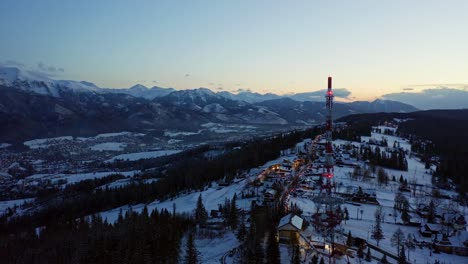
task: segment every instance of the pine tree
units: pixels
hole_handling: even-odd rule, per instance
[[[362,243],[359,247],[357,252],[358,258],[362,259],[364,256],[364,251],[363,253],[364,247],[364,246]]]
[[[319,264],[325,264],[325,262],[322,256],[320,259],[320,260]]]
[[[244,247],[245,249],[244,253],[245,255],[244,259],[245,263],[263,263],[264,254],[262,245],[260,240],[259,240],[257,227],[255,222],[256,222],[254,214],[254,210],[251,210],[252,214],[252,219],[247,236],[247,238],[244,243]]]
[[[399,264],[404,264],[408,263],[406,261],[405,250],[404,245],[402,245],[400,251],[398,261]]]
[[[350,247],[353,245],[353,238],[351,234],[351,231],[349,231],[347,237],[346,244],[349,248]]]
[[[197,201],[197,205],[195,211],[195,220],[198,224],[203,225],[205,224],[208,218],[208,214],[205,208],[203,203],[201,193]]]
[[[409,223],[411,218],[410,219],[410,215],[409,215],[407,210],[403,210],[401,214],[401,218],[404,224],[405,222],[405,224]]]
[[[415,244],[413,235],[412,234],[408,234],[405,244],[408,250],[408,260],[410,257],[410,250],[414,250],[416,248],[416,244]]]
[[[229,221],[230,225],[233,230],[237,229],[238,223],[238,217],[236,201],[237,199],[237,194],[234,194],[234,195],[231,201],[229,217]]]
[[[349,220],[349,212],[347,208],[348,207],[344,207],[344,219],[345,221]]]
[[[199,262],[198,255],[199,257],[199,253],[195,247],[193,234],[191,231],[188,236],[186,252],[185,261],[186,264],[195,264]]]
[[[370,253],[370,248],[368,247],[367,253],[365,259],[366,261],[370,262],[372,260],[371,251]]]
[[[242,213],[241,218],[241,220],[237,234],[237,237],[240,242],[242,242],[243,241],[245,237],[247,232],[245,222],[244,216]]]
[[[267,263],[278,264],[280,264],[280,258],[279,245],[276,236],[277,231],[276,229],[276,225],[273,224],[268,236],[267,245],[266,259]]]
[[[388,264],[388,261],[386,255],[384,254],[380,262],[382,264]]]
[[[436,211],[435,207],[436,207],[433,199],[431,199],[428,207],[428,214],[427,219],[429,223],[434,223]]]
[[[377,242],[377,246],[379,246],[379,244],[380,240],[384,239],[384,235],[381,226],[381,214],[379,209],[378,209],[375,214],[375,224],[372,231],[371,238],[373,239]]]
[[[293,251],[291,263],[296,264],[300,264],[301,262],[301,255],[300,251],[299,246],[298,244],[294,245],[293,246]]]
[[[399,228],[394,232],[394,233],[391,238],[391,245],[397,248],[398,249],[403,245],[405,238],[403,231]]]
[[[311,263],[309,264],[318,264],[319,260],[317,256],[318,255],[313,255],[311,261]]]

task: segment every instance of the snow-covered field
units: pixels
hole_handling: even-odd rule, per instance
[[[201,133],[201,131],[195,132],[183,132],[185,131],[174,132],[166,131],[165,133],[164,131],[164,136],[169,137],[174,137],[185,136],[196,135]]]
[[[371,189],[376,191],[378,201],[384,214],[384,222],[382,226],[385,237],[380,243],[380,247],[390,252],[397,254],[395,247],[391,245],[390,239],[397,228],[401,228],[405,235],[412,234],[417,240],[430,242],[431,240],[421,236],[418,227],[406,226],[401,224],[400,216],[395,220],[392,215],[393,211],[394,199],[398,186],[398,182],[391,182],[386,186],[379,186],[374,182],[364,182],[351,180],[349,175],[354,169],[345,167],[335,167],[335,180],[339,185],[338,191],[344,192],[348,185],[356,188],[360,186],[364,189]],[[249,180],[246,179],[222,188],[213,187],[201,192],[196,192],[179,196],[173,200],[153,202],[147,205],[149,210],[166,208],[171,211],[174,203],[178,212],[193,212],[199,193],[203,198],[206,210],[216,209],[218,204],[222,203],[225,198],[231,198],[235,192],[240,193]],[[345,234],[349,231],[356,237],[367,239],[370,243],[377,244],[370,237],[373,224],[375,223],[375,212],[378,207],[377,205],[361,204],[357,205],[349,204],[343,204],[342,208],[347,207],[351,219],[342,223],[339,229]],[[217,239],[215,245],[204,241],[195,241],[206,263],[217,263],[222,255],[238,245],[235,239],[230,240],[229,234],[221,239]],[[417,158],[407,156],[408,162],[408,172],[386,169],[390,176],[395,175],[397,179],[401,175],[409,181],[413,180],[419,184],[423,185],[422,189],[431,187],[431,176],[427,174],[423,164]],[[409,252],[411,263],[432,263],[437,259],[449,263],[468,263],[466,257],[441,253],[436,255],[432,254],[427,248],[417,249]],[[291,197],[290,201],[297,204],[304,211],[303,215],[308,216],[316,211],[316,206],[310,198]],[[294,159],[293,155],[273,160],[258,168],[251,170],[250,176],[251,180],[269,166],[280,163],[285,158]],[[403,139],[391,136],[372,133],[375,138],[386,137],[390,145],[395,141],[400,142],[400,146],[406,149],[410,149],[410,145]],[[287,246],[280,246],[282,263],[289,263],[290,258]],[[101,214],[111,222],[117,218],[119,209],[115,209]],[[247,209],[253,199],[239,199],[238,204],[239,208]],[[403,193],[410,202],[410,206],[414,207],[416,198],[407,193]],[[333,144],[342,144],[351,143],[357,146],[361,143],[338,140]],[[347,237],[337,234],[337,242],[344,242]],[[336,263],[347,263],[347,258],[337,259]],[[140,212],[144,205],[140,205],[131,208]],[[414,221],[420,219],[416,214],[410,213]],[[359,263],[358,258],[350,259],[350,263]],[[375,252],[374,256],[380,258],[382,254]],[[213,246],[222,242],[224,246]],[[455,192],[448,192],[449,195],[455,195]],[[370,263],[378,263],[375,259]],[[451,201],[441,201],[446,204]],[[227,257],[227,264],[231,260]],[[206,245],[211,245],[208,250]]]
[[[25,141],[23,144],[31,149],[47,148],[53,145],[59,144],[63,144],[69,142],[80,142],[94,140],[103,140],[109,138],[123,136],[142,136],[146,135],[141,133],[121,132],[116,133],[111,133],[99,134],[93,137],[79,137],[65,136],[52,138],[32,139],[34,140]],[[109,142],[112,143],[114,142]]]
[[[49,145],[59,142],[64,141],[69,141],[73,140],[73,137],[71,136],[64,136],[60,137],[50,138],[36,139],[28,141],[25,141],[23,144],[29,147],[30,149],[45,148],[49,147]]]
[[[90,150],[99,151],[120,151],[124,150],[127,145],[125,143],[113,142],[107,142],[106,143],[102,143],[89,147],[92,149]]]
[[[157,151],[143,152],[136,153],[132,153],[122,154],[114,157],[108,160],[105,161],[109,163],[118,160],[124,160],[133,161],[143,159],[155,158],[163,156],[167,156],[175,154],[181,152],[181,150],[161,150]]]
[[[115,172],[117,171],[107,172],[99,172],[87,173],[65,174],[62,173],[58,174],[36,174],[25,178],[25,181],[31,184],[36,181],[40,180],[41,181],[49,180],[53,183],[56,183],[61,180],[66,180],[67,184],[70,184],[89,179],[96,179],[105,177],[114,174],[121,174],[127,177],[132,177],[141,172],[135,169],[135,171]]]
[[[11,144],[7,143],[0,143],[0,149],[7,148],[11,146]]]
[[[0,215],[3,215],[8,208],[12,208],[16,206],[20,206],[24,204],[25,203],[34,201],[34,198],[30,198],[26,199],[21,199],[5,201],[0,201]]]
[[[379,139],[385,136],[389,146],[393,146],[393,142],[398,141],[401,147],[408,151],[408,171],[385,169],[391,179],[394,175],[398,182],[389,181],[388,185],[378,186],[375,179],[365,182],[351,179],[350,175],[354,168],[336,166],[334,180],[338,184],[337,192],[346,192],[350,188],[361,187],[365,190],[374,189],[384,215],[382,226],[385,238],[380,241],[380,247],[385,250],[397,254],[395,247],[391,245],[390,239],[397,228],[401,228],[405,235],[412,234],[417,240],[431,242],[430,239],[422,237],[418,231],[418,227],[402,225],[400,215],[395,219],[393,215],[394,198],[399,185],[398,180],[400,175],[410,183],[414,182],[420,185],[418,194],[425,195],[432,190],[431,177],[420,160],[410,154],[410,145],[407,140],[394,136],[372,133],[372,137],[362,137],[367,143],[370,138]],[[294,160],[296,157],[293,150],[303,146],[303,141],[290,150],[283,151],[284,155],[257,168],[251,169],[246,178],[241,180],[237,180],[228,186],[219,186],[215,183],[200,192],[182,193],[173,199],[161,201],[157,200],[146,205],[149,211],[165,209],[172,211],[175,205],[176,212],[182,213],[190,213],[194,211],[198,197],[202,195],[206,210],[218,209],[218,204],[223,204],[226,198],[230,199],[237,193],[237,206],[248,211],[254,198],[241,199],[241,193],[245,191],[250,182],[257,178],[264,170],[272,165],[281,163],[285,159]],[[375,212],[379,206],[367,204],[344,203],[341,208],[347,207],[351,219],[342,222],[338,229],[345,235],[350,230],[353,236],[367,239],[369,243],[376,244],[371,238],[372,227],[375,223]],[[196,239],[195,243],[201,254],[203,263],[219,263],[221,257],[240,244],[231,232],[227,232],[223,237],[215,239]],[[417,249],[409,252],[411,263],[432,263],[437,259],[447,263],[468,263],[468,258],[443,253],[432,256],[428,248]],[[25,179],[49,179],[54,182],[63,179],[67,179],[69,183],[85,179],[103,177],[116,172],[106,172],[106,173],[35,175],[31,176]],[[139,160],[137,159],[151,158],[178,153],[181,150],[162,150],[158,151],[125,154],[114,157],[106,162],[111,162],[118,159]],[[101,216],[110,223],[116,222],[120,210],[124,215],[127,210],[141,212],[145,204],[128,205],[101,212]],[[296,203],[304,212],[303,216],[309,216],[316,212],[316,206],[310,198],[304,195],[290,196],[290,202]],[[282,257],[282,263],[288,263],[290,258],[287,245],[279,247]],[[403,193],[410,203],[410,208],[413,210],[419,198],[410,193]],[[350,142],[343,140],[335,140],[334,145],[349,144],[359,146],[361,142]],[[109,185],[110,188],[120,186],[128,183],[129,179],[123,179]],[[440,199],[440,209],[452,201]],[[336,240],[343,243],[347,237],[337,234]],[[411,211],[412,220],[425,221]],[[138,173],[138,171],[120,173],[130,177]],[[204,126],[206,128],[220,129],[215,123]],[[347,258],[340,258],[335,263],[347,263]],[[448,196],[457,195],[451,191],[443,191]],[[350,263],[359,263],[358,258],[350,259]],[[168,134],[166,136],[181,136],[185,134]],[[460,207],[461,211],[467,216],[465,207]],[[309,228],[307,232],[314,235],[313,229]],[[380,257],[379,252],[374,255]],[[378,263],[374,259],[371,263]],[[363,162],[357,162],[364,166]]]
[[[98,134],[98,135],[94,137],[97,138],[101,138],[114,137],[119,136],[130,135],[131,133],[132,132],[127,132],[123,131],[125,132],[110,133]]]

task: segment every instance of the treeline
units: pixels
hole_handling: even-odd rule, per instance
[[[214,158],[206,158],[202,154],[180,160],[167,165],[165,172],[157,172],[153,175],[148,175],[161,180],[149,184],[141,183],[134,183],[117,188],[108,189],[97,188],[95,181],[87,181],[73,185],[66,190],[42,198],[36,210],[11,219],[5,216],[0,217],[0,235],[11,234],[33,227],[42,226],[52,223],[65,223],[73,219],[114,208],[128,204],[148,203],[157,199],[162,200],[174,197],[183,191],[194,190],[201,190],[213,181],[224,179],[228,181],[234,177],[239,171],[259,166],[270,160],[277,158],[281,150],[292,147],[303,138],[313,136],[318,130],[306,130],[293,132],[265,139],[256,139],[246,143],[241,147]]]
[[[178,263],[180,254],[180,240],[189,227],[194,225],[192,220],[188,216],[171,214],[166,210],[159,211],[155,210],[149,214],[145,206],[141,214],[129,211],[124,215],[120,214],[115,224],[109,224],[97,215],[93,215],[90,220],[81,219],[55,223],[52,221],[42,228],[38,235],[32,226],[23,232],[8,236],[0,236],[0,258],[2,263],[91,263]]]
[[[370,165],[376,165],[388,168],[406,171],[408,170],[408,164],[405,153],[403,150],[394,149],[389,152],[381,150],[377,145],[373,151],[371,146],[366,147],[360,147],[360,156],[362,160],[369,160]]]
[[[358,121],[354,122],[347,123],[347,125],[343,127],[335,129],[334,133],[333,131],[333,136],[338,139],[348,140],[349,141],[355,141],[360,142],[361,140],[361,136],[371,136],[372,123],[368,122],[356,122]]]
[[[468,160],[468,138],[463,133],[468,130],[468,124],[467,117],[457,115],[458,112],[448,111],[451,116],[443,117],[439,111],[437,117],[427,117],[414,120],[410,120],[400,125],[399,131],[407,135],[415,135],[420,139],[424,140],[415,140],[412,147],[424,156],[436,155],[440,156],[439,164],[435,173],[437,180],[436,184],[438,184],[442,187],[449,187],[448,182],[450,178],[457,186],[460,193],[465,196],[468,191],[468,180],[464,175],[468,174],[468,165],[466,161]],[[460,113],[468,113],[468,111],[460,110]],[[429,140],[431,143],[425,140]]]
[[[132,160],[116,160],[113,162],[96,162],[93,166],[98,167],[115,169],[126,170],[130,169],[133,170],[140,170],[144,171],[148,169],[166,165],[173,162],[184,159],[199,155],[211,149],[209,145],[203,145],[198,147],[181,152],[176,154],[154,158],[143,159],[131,161]]]

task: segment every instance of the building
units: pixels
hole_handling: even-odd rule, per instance
[[[465,229],[466,223],[467,225],[464,215],[460,213],[455,212],[453,213],[444,213],[442,216],[442,222],[441,222],[443,225],[450,226],[456,231]]]
[[[425,237],[431,237],[432,235],[436,235],[442,232],[442,226],[438,224],[432,224],[428,223],[423,225],[422,225],[419,231],[422,236]]]
[[[297,243],[299,242],[300,234],[304,221],[302,218],[294,214],[289,214],[280,219],[278,226],[279,239],[280,243],[290,243],[292,239],[293,240]]]
[[[434,248],[439,251],[450,254],[454,254],[464,256],[468,256],[468,231],[462,230],[464,231],[460,231],[454,236],[448,237],[444,236],[441,241],[438,242],[434,244]]]

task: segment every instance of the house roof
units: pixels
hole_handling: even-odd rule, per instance
[[[468,237],[468,231],[461,231],[456,235],[448,238],[448,241],[449,239],[451,245],[455,247],[467,247]]]
[[[442,226],[439,224],[435,224],[427,223],[426,225],[430,230],[435,231],[440,231],[442,230]]]
[[[280,228],[288,224],[290,224],[295,228],[299,230],[302,228],[303,220],[302,218],[298,216],[291,213],[281,218],[281,219],[278,225],[278,228]]]

